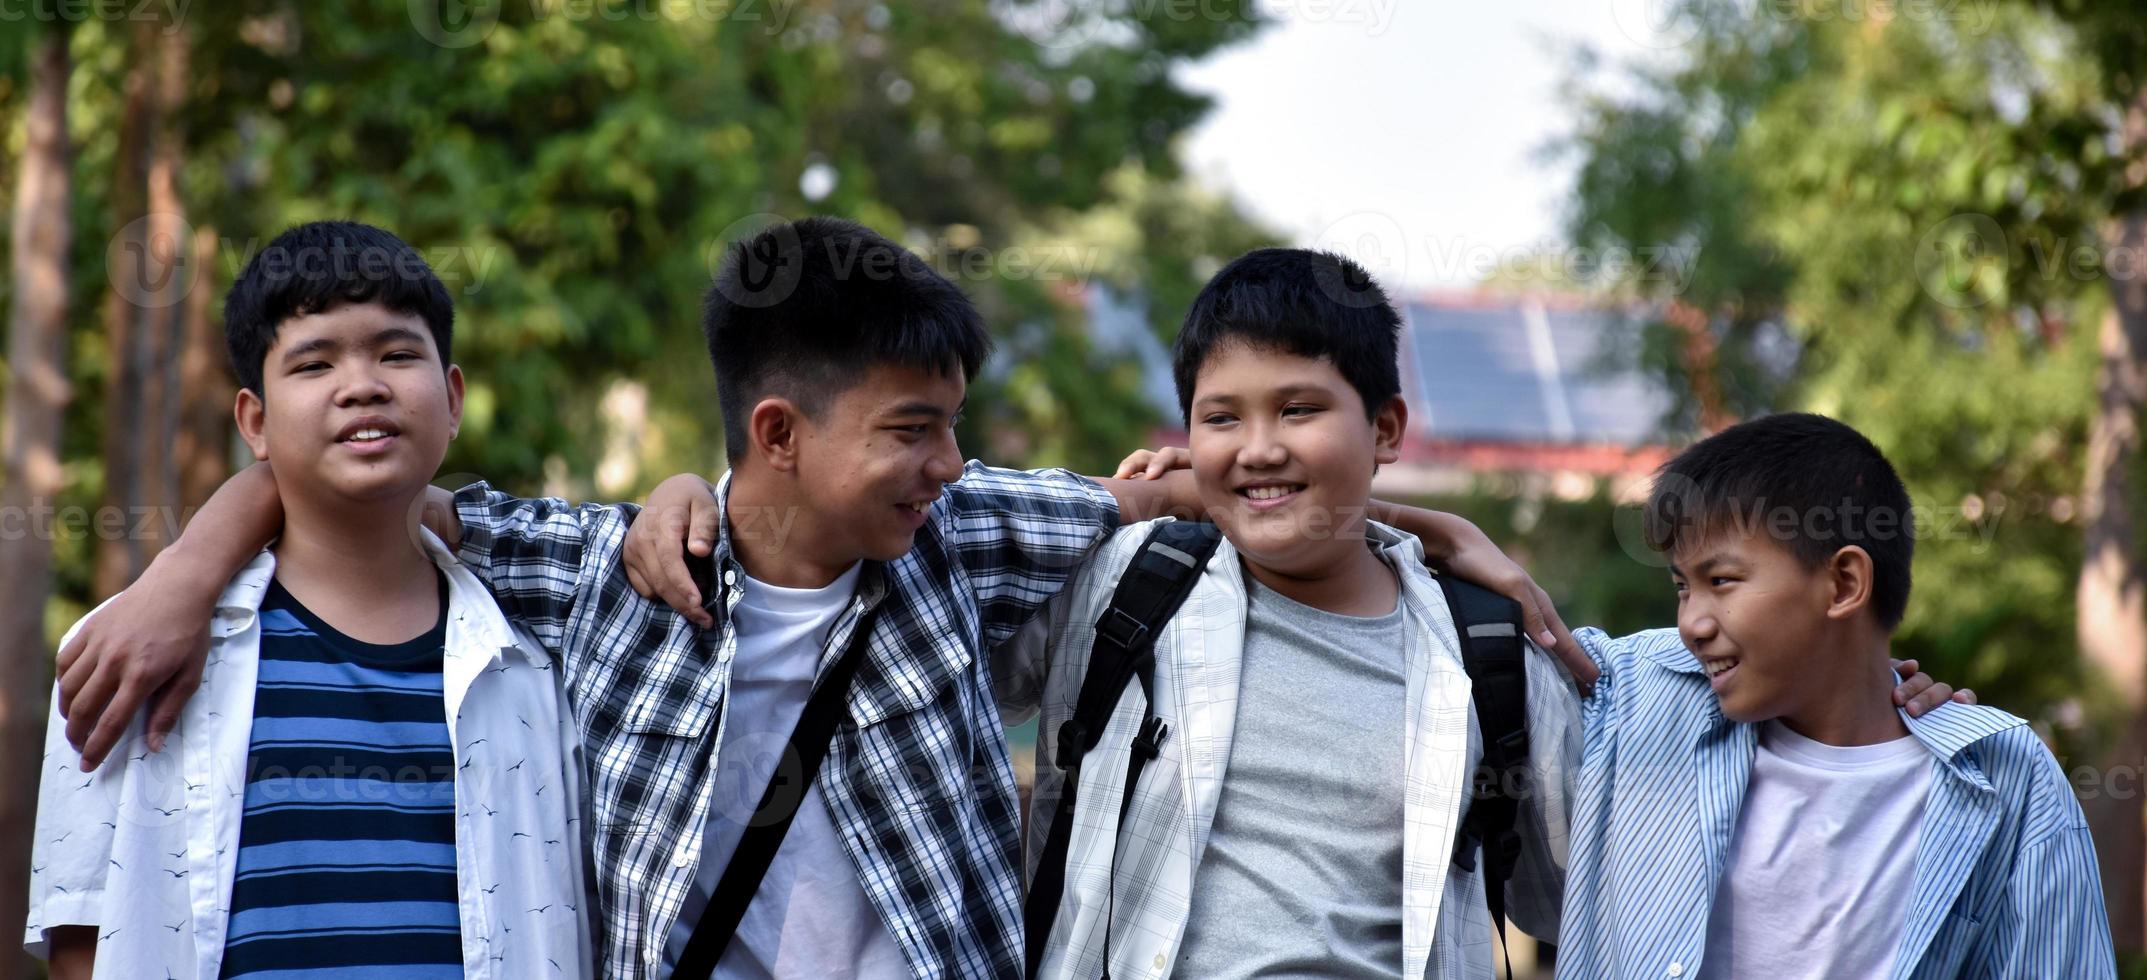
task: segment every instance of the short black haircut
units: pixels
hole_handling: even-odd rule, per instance
[[[1905,614],[1911,586],[1915,520],[1908,491],[1883,453],[1867,437],[1840,421],[1816,414],[1786,413],[1765,416],[1734,425],[1689,447],[1659,470],[1644,511],[1643,528],[1648,545],[1666,555],[1703,542],[1713,534],[1734,530],[1762,535],[1784,547],[1809,569],[1818,569],[1843,547],[1858,546],[1869,554],[1873,564],[1872,607],[1885,629],[1896,629]]]
[[[860,224],[830,217],[813,217],[773,226],[731,244],[704,302],[703,330],[716,377],[728,459],[736,464],[749,446],[748,423],[753,406],[770,395],[788,398],[815,418],[833,396],[855,385],[874,366],[889,364],[941,372],[959,369],[965,381],[973,381],[992,348],[979,311],[965,294],[916,255]]]
[[[1173,372],[1184,421],[1188,424],[1198,371],[1215,350],[1230,343],[1242,343],[1254,349],[1328,360],[1360,395],[1369,420],[1401,392],[1397,353],[1401,317],[1377,282],[1357,263],[1333,253],[1293,248],[1264,248],[1242,255],[1219,271],[1195,297],[1174,345]]]
[[[250,259],[226,296],[224,314],[227,348],[234,374],[243,387],[262,395],[263,364],[283,321],[328,311],[347,304],[376,303],[392,311],[421,318],[431,333],[444,366],[450,361],[454,312],[449,293],[419,252],[385,229],[352,221],[322,221],[298,225],[283,232]]]

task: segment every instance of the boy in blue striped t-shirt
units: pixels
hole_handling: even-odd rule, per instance
[[[591,975],[594,949],[580,829],[578,744],[553,664],[537,644],[509,626],[485,588],[432,536],[409,521],[458,428],[464,379],[449,359],[453,310],[445,289],[413,248],[380,228],[324,221],[290,229],[251,259],[225,301],[226,339],[242,388],[234,411],[241,435],[274,476],[253,469],[234,479],[270,480],[283,513],[282,536],[228,583],[218,604],[200,690],[184,707],[172,752],[147,752],[136,718],[128,749],[91,773],[76,770],[60,712],[51,712],[25,945],[51,960],[53,978],[439,978]]]
[[[1909,600],[1914,520],[1907,491],[1882,453],[1854,429],[1822,416],[1786,413],[1742,423],[1695,444],[1660,471],[1644,512],[1649,544],[1666,555],[1679,598],[1678,626],[1613,639],[1592,628],[1576,634],[1603,673],[1583,709],[1584,746],[1575,796],[1558,976],[1578,978],[1794,978],[2114,977],[2112,950],[2091,838],[2067,779],[2027,722],[1991,707],[1949,703],[1917,716],[1896,708],[1887,650]]]

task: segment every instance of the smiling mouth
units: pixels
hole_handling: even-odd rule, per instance
[[[1722,682],[1737,669],[1742,660],[1735,658],[1725,658],[1718,660],[1707,661],[1702,664],[1713,686],[1719,687]]]
[[[1288,484],[1286,485],[1267,485],[1241,488],[1235,492],[1252,501],[1264,501],[1280,499],[1305,490],[1304,485]]]
[[[925,501],[921,502],[906,502],[895,505],[902,509],[916,513],[921,515],[927,513],[933,502],[931,501]]]

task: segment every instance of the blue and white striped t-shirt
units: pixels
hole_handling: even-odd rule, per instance
[[[454,764],[445,716],[442,675],[447,603],[443,578],[440,621],[414,640],[392,645],[367,644],[339,633],[304,608],[278,583],[271,583],[262,607],[259,667],[238,859],[221,977],[449,979],[462,976],[454,833]]]

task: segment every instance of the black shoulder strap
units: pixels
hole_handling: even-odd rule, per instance
[[[788,778],[778,766],[700,918],[696,922],[673,975],[676,980],[708,980],[731,941],[822,764],[838,724],[845,715],[850,684],[865,655],[876,618],[876,608],[862,615],[843,654],[820,680],[806,704],[784,754],[799,761],[795,778]]]
[[[1171,520],[1157,525],[1144,541],[1115,588],[1109,605],[1095,624],[1096,635],[1073,716],[1058,731],[1055,763],[1066,775],[1047,841],[1032,881],[1025,911],[1028,975],[1035,975],[1063,892],[1066,857],[1072,829],[1079,767],[1084,756],[1096,746],[1128,683],[1138,680],[1145,694],[1152,690],[1154,637],[1180,609],[1219,543],[1221,533],[1213,524]],[[1157,753],[1168,728],[1152,715],[1143,722],[1131,754],[1120,813],[1121,822],[1142,769]]]
[[[1522,611],[1516,601],[1450,575],[1438,576],[1455,621],[1464,665],[1471,680],[1483,755],[1474,777],[1472,802],[1456,847],[1455,860],[1464,867],[1473,867],[1475,848],[1482,843],[1487,905],[1499,933],[1505,926],[1504,890],[1521,853],[1521,837],[1516,828],[1521,800],[1530,792],[1525,648],[1520,625]]]

